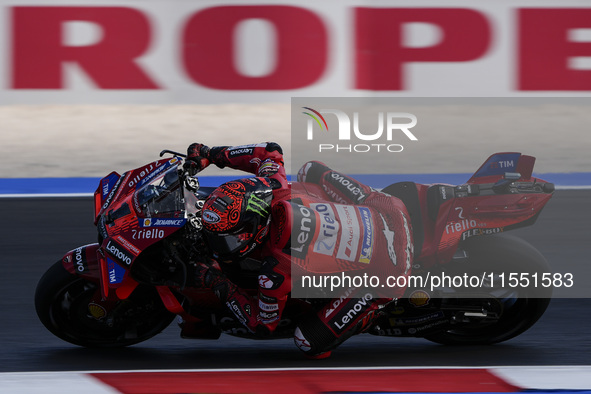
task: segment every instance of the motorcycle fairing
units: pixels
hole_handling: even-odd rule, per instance
[[[62,263],[65,269],[69,272],[85,278],[91,280],[97,281],[100,274],[100,266],[96,255],[100,246],[96,243],[84,245],[70,251],[65,254],[62,259]]]
[[[178,165],[179,159],[175,157],[170,159],[161,159],[138,168],[126,172],[120,175],[114,171],[99,181],[99,185],[95,193],[95,211],[97,218],[100,214],[104,214],[109,207],[116,202],[121,200],[150,181],[155,178],[164,171],[174,165]]]
[[[515,152],[500,152],[490,156],[465,185],[456,186],[448,185],[418,185],[419,193],[426,208],[426,215],[423,215],[423,226],[425,230],[425,246],[420,257],[422,265],[426,267],[436,263],[445,263],[451,260],[461,242],[471,237],[499,233],[535,219],[552,195],[553,185],[532,176],[535,158]]]
[[[103,253],[102,249],[98,249],[96,254],[100,269],[101,297],[106,300],[109,296],[109,290],[112,288],[116,290],[117,298],[122,300],[127,298],[139,284],[130,276],[130,271],[122,268],[119,264],[108,257]]]
[[[502,178],[507,173],[518,173],[521,175],[520,179],[527,180],[531,178],[535,162],[535,157],[524,155],[518,152],[502,152],[500,153],[496,153],[490,156],[468,181],[467,183],[485,183],[492,182],[496,179]]]
[[[99,213],[96,222],[102,241],[102,247],[109,257],[127,270],[143,250],[183,227],[186,221],[182,194],[177,172],[179,162],[178,158],[160,160],[123,174],[110,190],[106,200],[99,208],[95,208]],[[102,202],[107,188],[99,189],[95,194],[95,201]],[[112,182],[114,177],[104,182]]]
[[[100,245],[96,243],[78,247],[66,253],[62,259],[62,264],[67,271],[93,282],[101,284],[101,294],[106,300],[110,288],[116,289],[118,299],[125,299],[138,284],[131,277],[128,271],[119,264],[108,257],[104,256],[100,249]]]
[[[118,187],[121,176],[116,172],[112,172],[103,178],[99,181],[99,185],[94,194],[95,218],[95,225],[96,225],[101,210],[109,205],[108,204],[107,199],[113,198],[112,192],[114,195],[116,185]]]
[[[446,216],[440,216],[436,224],[436,233],[440,239],[438,245],[438,259],[441,263],[450,261],[454,254],[459,243],[473,236],[492,234],[503,232],[506,228],[528,220],[537,215],[552,195],[550,194],[509,194],[500,196],[482,196],[459,198],[450,201]]]
[[[186,222],[181,186],[178,176],[179,159],[175,157],[168,159],[162,159],[124,173],[120,176],[114,172],[101,180],[95,194],[95,223],[99,232],[101,244],[93,247],[94,255],[87,253],[88,259],[92,259],[92,264],[95,268],[92,274],[93,279],[101,284],[101,296],[106,299],[110,289],[115,289],[118,299],[126,299],[138,283],[131,277],[129,269],[141,252],[153,244],[169,236],[184,226]],[[75,259],[72,254],[70,260]]]

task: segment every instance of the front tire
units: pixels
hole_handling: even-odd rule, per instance
[[[56,262],[42,277],[37,286],[35,296],[35,304],[37,315],[45,327],[56,336],[73,344],[86,347],[120,347],[132,345],[146,340],[159,333],[169,325],[175,316],[164,307],[155,289],[148,287],[138,286],[128,299],[116,301],[109,309],[104,317],[93,316],[90,307],[92,299],[100,290],[98,284],[68,272],[60,262]]]
[[[518,336],[534,325],[543,314],[549,305],[552,292],[551,288],[516,287],[504,289],[504,293],[496,294],[502,315],[494,322],[457,323],[453,328],[425,336],[429,340],[437,343],[449,345],[482,345],[498,343]],[[538,273],[551,272],[549,264],[540,252],[527,242],[519,238],[511,236],[482,236],[468,239],[461,247],[468,253],[468,262],[464,263],[468,265],[471,274],[477,274],[483,272],[505,273],[518,272]]]

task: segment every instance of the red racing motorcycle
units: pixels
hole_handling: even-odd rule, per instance
[[[211,255],[202,233],[201,212],[205,199],[216,188],[199,186],[198,178],[183,171],[183,154],[164,150],[161,155],[173,155],[119,175],[114,172],[101,179],[94,195],[95,220],[99,242],[77,247],[51,266],[39,281],[35,296],[36,313],[49,332],[68,342],[85,347],[117,347],[131,345],[147,340],[162,331],[178,316],[182,336],[188,338],[217,338],[223,333],[243,337],[256,337],[243,327],[211,291],[186,286],[192,266]],[[386,305],[366,333],[376,335],[402,337],[421,337],[443,344],[489,344],[508,340],[527,330],[542,316],[550,301],[553,287],[544,285],[551,272],[546,260],[533,246],[518,238],[504,235],[505,231],[533,224],[554,192],[554,185],[532,176],[535,158],[517,153],[498,153],[491,156],[465,184],[456,186],[444,184],[423,185],[412,182],[399,182],[384,188],[382,192],[398,197],[405,203],[411,218],[414,243],[413,276],[423,279],[421,287],[409,286],[404,296]],[[289,298],[280,324],[273,337],[292,337],[295,327],[304,316],[324,305],[327,299],[311,298]],[[223,267],[225,274],[241,287],[256,292],[260,262],[246,258],[238,264]]]

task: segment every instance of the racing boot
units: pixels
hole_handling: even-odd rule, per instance
[[[328,357],[327,353],[338,346],[353,335],[363,332],[369,328],[380,307],[379,300],[372,298],[371,294],[367,293],[361,298],[339,298],[331,300],[327,305],[315,314],[301,321],[294,334],[294,341],[296,345],[307,356],[318,359]]]

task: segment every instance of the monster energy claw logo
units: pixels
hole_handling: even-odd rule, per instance
[[[268,216],[269,212],[268,213],[269,204],[264,200],[253,194],[251,194],[247,202],[246,211],[250,211],[255,213],[263,217]]]

